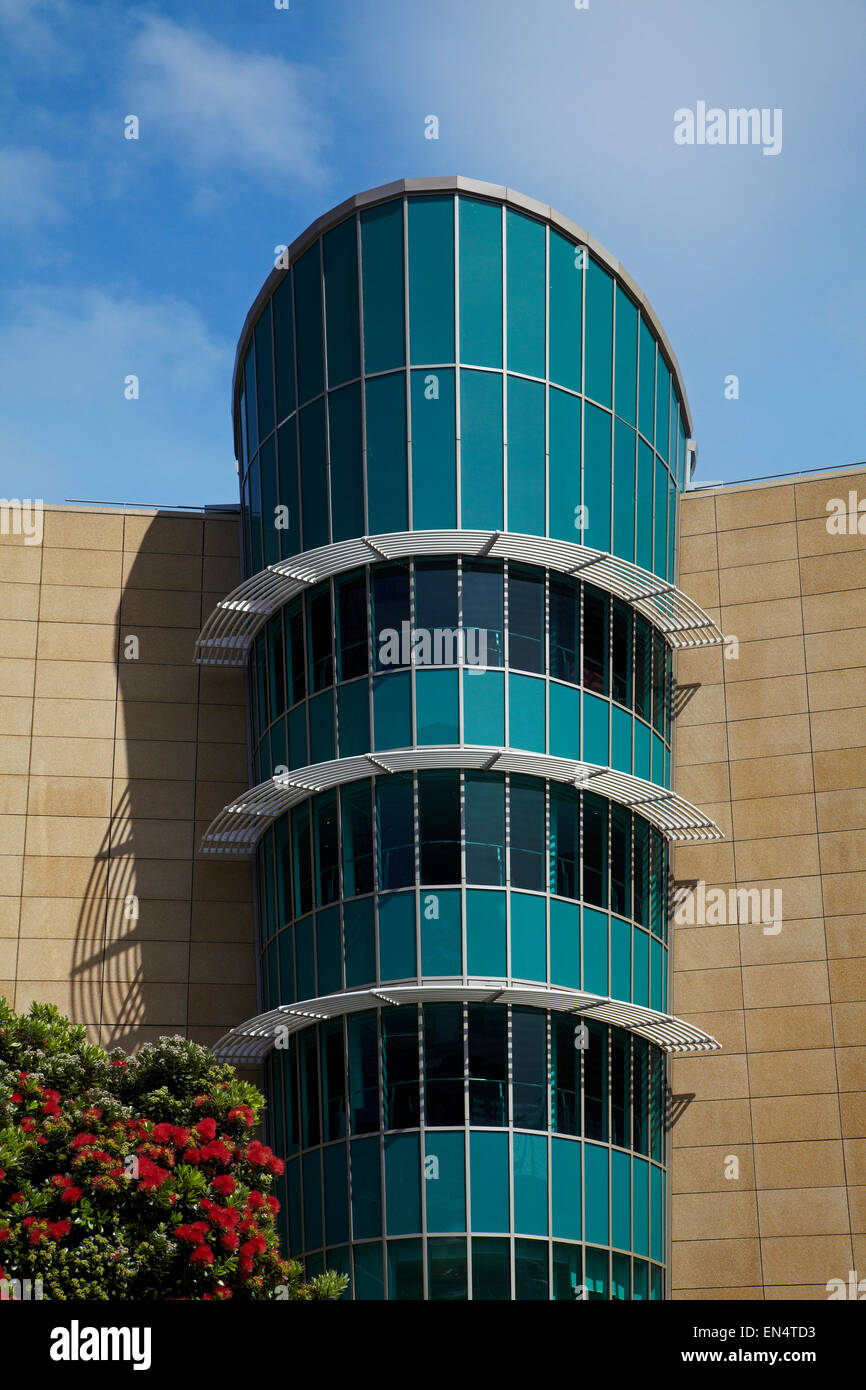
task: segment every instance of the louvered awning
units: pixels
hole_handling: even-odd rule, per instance
[[[706,612],[684,592],[647,570],[611,554],[569,542],[507,532],[489,532],[454,529],[400,532],[352,539],[306,551],[271,566],[243,582],[217,605],[196,642],[195,661],[208,666],[243,666],[254,639],[269,617],[302,591],[326,579],[358,567],[379,562],[445,555],[515,559],[568,575],[579,576],[631,604],[659,630],[672,648],[706,646],[723,642],[723,634]]]
[[[719,840],[725,838],[718,825],[685,799],[656,784],[607,767],[532,752],[486,746],[443,745],[382,751],[310,765],[257,785],[224,807],[203,835],[201,849],[206,855],[249,856],[266,830],[290,808],[313,794],[381,773],[443,768],[458,768],[523,773],[591,790],[637,812],[673,841]]]
[[[553,989],[540,985],[524,984],[510,985],[504,980],[479,979],[468,983],[437,981],[421,984],[385,985],[338,993],[272,1009],[242,1023],[225,1033],[211,1048],[219,1060],[237,1065],[254,1065],[263,1062],[273,1048],[291,1034],[312,1024],[373,1008],[453,1001],[508,1004],[537,1007],[599,1020],[630,1031],[670,1053],[706,1052],[720,1049],[721,1044],[703,1030],[679,1018],[641,1006],[575,990]]]

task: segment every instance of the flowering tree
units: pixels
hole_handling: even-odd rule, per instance
[[[262,1094],[203,1048],[183,1038],[163,1038],[131,1057],[87,1043],[84,1027],[71,1025],[53,1006],[33,1004],[28,1015],[17,1015],[0,997],[0,1280],[41,1280],[43,1296],[55,1299],[336,1299],[346,1289],[346,1278],[331,1271],[304,1284],[301,1266],[280,1257],[275,1219],[280,1204],[269,1189],[284,1165],[253,1134],[265,1102]]]

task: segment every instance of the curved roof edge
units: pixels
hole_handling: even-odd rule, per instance
[[[681,370],[676,355],[659,318],[642,289],[616,258],[595,238],[574,222],[550,206],[508,187],[459,175],[401,179],[355,194],[317,218],[289,245],[287,258],[289,267],[316,238],[356,212],[407,194],[440,193],[460,193],[497,202],[542,220],[561,233],[587,247],[594,256],[609,269],[644,311],[653,328],[676,382],[684,412],[687,437],[693,433],[693,420]],[[233,422],[239,368],[255,323],[267,298],[271,295],[286,273],[287,267],[272,269],[247,314],[238,342],[232,377],[232,408]]]
[[[638,1005],[580,991],[529,984],[509,985],[506,980],[482,979],[468,983],[440,980],[426,983],[372,986],[281,1006],[244,1021],[220,1037],[211,1049],[220,1061],[241,1065],[263,1063],[278,1041],[314,1023],[384,1006],[438,1002],[490,1002],[544,1008],[600,1020],[638,1035],[669,1053],[707,1052],[721,1049],[721,1044],[705,1031],[681,1019]]]
[[[312,795],[383,773],[443,768],[523,773],[593,791],[637,812],[671,841],[711,841],[725,838],[718,825],[691,803],[665,787],[611,768],[551,755],[491,746],[465,745],[439,745],[371,752],[306,766],[258,784],[228,804],[215,817],[201,839],[202,854],[249,857],[268,828],[292,807]]]

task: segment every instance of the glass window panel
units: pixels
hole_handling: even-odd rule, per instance
[[[503,424],[502,377],[497,373],[461,370],[460,376],[461,458],[461,525],[468,529],[503,529]]]
[[[549,535],[554,538],[581,544],[582,534],[579,528],[579,509],[582,505],[581,490],[581,400],[576,396],[551,388],[549,392]]]
[[[472,1226],[475,1231],[508,1231],[510,1227],[509,1208],[509,1175],[508,1134],[489,1130],[471,1130],[470,1135],[470,1161],[472,1204]]]
[[[608,861],[608,819],[610,802],[591,793],[584,793],[583,810],[584,821],[583,830],[583,897],[585,901],[599,907],[607,907]]]
[[[510,780],[510,824],[511,836],[510,881],[513,888],[542,891],[544,886],[545,824],[545,786],[540,780],[513,774]]]
[[[322,306],[321,297],[321,272],[319,242],[315,242],[294,265],[294,283],[296,326],[296,343],[299,401],[303,403],[322,393],[324,382]]]
[[[511,975],[516,979],[543,981],[547,979],[546,900],[540,896],[511,892],[510,901]]]
[[[649,1081],[650,1109],[649,1119],[650,1125],[650,1156],[659,1162],[664,1161],[664,1125],[666,1073],[664,1059],[658,1050],[651,1047],[649,1051],[650,1075]]]
[[[550,890],[561,897],[578,898],[579,842],[579,793],[572,788],[550,785]]]
[[[668,690],[668,668],[667,645],[661,634],[654,630],[652,638],[653,648],[653,670],[652,685],[653,725],[657,733],[661,735],[664,731]]]
[[[292,276],[286,273],[277,288],[272,298],[277,410],[277,420],[282,421],[296,409]]]
[[[462,1124],[464,1119],[464,1071],[463,1008],[461,1003],[442,1003],[423,1006],[425,1099],[425,1118],[427,1126],[437,1126]]]
[[[587,690],[604,695],[609,695],[609,619],[610,601],[608,595],[588,585],[584,585],[583,598],[583,685]]]
[[[585,509],[583,543],[604,551],[611,549],[611,442],[612,416],[594,405],[587,404],[585,417],[583,502]]]
[[[551,229],[549,240],[549,370],[551,380],[576,391],[581,390],[581,323],[584,251]]]
[[[307,597],[308,631],[310,649],[311,693],[319,691],[333,684],[332,633],[331,600],[330,585],[326,583],[314,590]]]
[[[250,530],[251,552],[250,560],[252,573],[257,574],[262,568],[262,510],[260,468],[260,460],[257,456],[251,464],[249,474],[250,504]]]
[[[546,1136],[515,1132],[513,1138],[514,1166],[514,1190],[515,1230],[528,1235],[548,1235],[548,1160]],[[545,1265],[547,1248],[545,1244]]]
[[[277,502],[287,509],[286,524],[278,530],[282,558],[289,558],[300,551],[300,510],[298,500],[297,422],[293,419],[278,429],[278,463]]]
[[[366,373],[385,371],[401,365],[404,359],[403,246],[403,202],[398,200],[364,211],[361,215],[361,243],[363,294],[364,359]]]
[[[636,563],[648,570],[652,570],[653,526],[653,455],[649,446],[639,439],[638,444],[638,488],[636,518]]]
[[[397,1129],[418,1126],[420,1113],[418,1014],[416,1008],[396,1007],[382,1010],[383,1051],[384,1124],[386,1129]]]
[[[510,1242],[506,1239],[498,1239],[494,1237],[473,1237],[472,1242],[472,1279],[473,1301],[509,1301],[511,1296],[511,1277]]]
[[[278,613],[267,623],[267,659],[269,683],[270,710],[272,719],[278,718],[285,712],[286,704],[284,679],[285,671],[282,618],[282,614]]]
[[[427,1133],[425,1143],[425,1181],[427,1228],[430,1232],[440,1233],[466,1231],[465,1172],[465,1130],[448,1132]]]
[[[522,1301],[535,1300],[549,1300],[548,1274],[548,1242],[518,1238],[515,1242],[515,1299]]]
[[[318,980],[317,995],[321,996],[342,990],[343,978],[341,937],[340,932],[340,911],[336,905],[316,914],[316,947]]]
[[[294,876],[294,916],[299,917],[311,910],[312,904],[312,858],[310,840],[310,809],[308,804],[294,809],[291,814],[292,827]]]
[[[644,1260],[634,1259],[632,1272],[633,1284],[632,1301],[645,1301],[648,1297],[648,1266]]]
[[[421,974],[427,976],[461,975],[463,968],[463,953],[462,949],[463,925],[460,891],[435,891],[421,894],[420,907],[421,953],[422,961]]]
[[[328,379],[329,388],[353,379],[360,375],[360,340],[358,294],[357,231],[355,218],[351,217],[328,232],[323,240]]]
[[[324,401],[320,399],[300,411],[300,436],[303,538],[304,549],[310,549],[329,543],[327,483],[327,465],[325,443],[325,414]]]
[[[248,447],[248,457],[252,457],[258,449],[259,436],[258,429],[257,394],[255,372],[255,345],[254,338],[249,347],[244,360],[244,373],[246,416],[246,427]]]
[[[457,566],[455,558],[429,561],[420,561],[415,563],[415,630],[431,634],[430,659],[438,664],[456,661],[457,644],[444,637],[441,643],[432,641],[432,635],[437,628],[444,633],[455,631],[458,625],[458,605]],[[420,659],[428,653],[419,651],[419,664],[423,664]]]
[[[578,680],[577,667],[579,608],[579,587],[574,581],[550,578],[549,591],[550,651],[550,677],[574,683]]]
[[[304,1247],[307,1252],[321,1246],[323,1242],[322,1202],[321,1179],[321,1156],[319,1151],[306,1154],[301,1160],[303,1180]],[[320,1272],[320,1261],[315,1263],[308,1256],[306,1262],[308,1274]]]
[[[373,891],[372,821],[371,785],[368,780],[344,787],[341,792],[343,874],[343,897],[350,898]]]
[[[587,1248],[585,1253],[586,1265],[586,1274],[585,1283],[588,1301],[607,1301],[609,1296],[608,1252],[603,1250]]]
[[[542,378],[545,374],[545,228],[543,224],[508,208],[505,215],[506,229],[506,261],[508,370]]]
[[[375,1010],[347,1016],[349,1102],[351,1133],[357,1135],[376,1131],[379,1127],[379,1044],[377,1018]]]
[[[492,978],[505,977],[507,964],[506,902],[504,894],[471,889],[466,894],[467,969],[470,975]]]
[[[513,1008],[512,1013],[513,1122],[514,1127],[542,1130],[547,1130],[547,1016],[539,1010]]]
[[[505,775],[492,772],[467,772],[465,776],[466,854],[466,882],[470,884],[487,884],[505,886]]]
[[[657,451],[666,462],[668,455],[670,391],[670,372],[660,352],[657,359],[656,378],[656,434],[655,445]]]
[[[456,526],[457,508],[456,473],[455,373],[453,369],[440,368],[435,371],[412,371],[411,376],[412,507],[413,528],[418,529],[452,528]]]
[[[509,736],[508,741],[511,747],[544,753],[547,749],[546,738],[546,682],[536,677],[510,673],[508,679],[509,692],[508,699]]]
[[[382,1207],[380,1145],[378,1137],[354,1140],[350,1146],[353,1236],[357,1241],[382,1234]],[[356,1247],[356,1274],[358,1249],[363,1247]],[[355,1297],[360,1296],[356,1287]]]
[[[467,1300],[467,1283],[466,1240],[444,1239],[428,1239],[428,1297],[430,1301],[453,1300]]]
[[[655,463],[654,511],[654,553],[653,570],[660,577],[665,577],[667,564],[667,470],[657,457]]]
[[[458,770],[447,769],[420,772],[418,780],[419,803],[420,880],[422,884],[437,884],[460,883],[460,791]]]
[[[611,1051],[611,1142],[620,1147],[629,1147],[630,1139],[630,1036],[621,1030],[612,1028],[610,1037]]]
[[[639,375],[638,398],[638,423],[640,432],[652,444],[654,436],[655,380],[655,343],[652,333],[643,317],[641,317],[639,336]]]
[[[294,930],[295,940],[297,994],[300,999],[311,999],[316,997],[315,943],[314,938],[314,918],[310,914],[297,923]]]
[[[460,197],[458,201],[460,244],[459,267],[460,289],[460,357],[463,362],[492,367],[502,367],[502,211],[500,205]]]
[[[582,1023],[573,1018],[554,1013],[551,1017],[552,1039],[551,1067],[552,1071],[551,1083],[552,1105],[553,1110],[552,1127],[556,1133],[579,1135],[581,1130],[580,1103],[580,1064],[581,1052],[578,1045],[582,1036]]]
[[[508,1123],[508,1106],[507,1011],[498,1005],[470,1004],[468,1008],[469,1084],[469,1125],[490,1126],[501,1126]]]
[[[373,678],[373,703],[374,749],[386,749],[409,746],[412,742],[411,678],[409,671],[401,672],[397,671]]]
[[[589,1020],[586,1024],[588,1044],[583,1051],[584,1085],[584,1122],[586,1138],[607,1143],[608,1138],[607,1098],[608,1094],[608,1031],[606,1026]]]
[[[458,671],[445,669],[416,672],[416,724],[418,745],[458,744],[459,738]]]
[[[648,1154],[648,1064],[648,1045],[646,1041],[636,1037],[633,1040],[632,1107],[632,1146],[635,1151],[642,1154]]]
[[[365,575],[361,574],[337,580],[338,653],[338,677],[340,681],[349,680],[368,673],[367,594]]]
[[[368,511],[370,534],[378,534],[406,530],[408,523],[407,436],[405,379],[403,373],[368,379],[365,384]]]
[[[634,425],[636,421],[637,355],[639,311],[633,302],[618,285],[615,292],[616,317],[615,392],[615,409],[618,416]]]
[[[450,196],[412,197],[408,201],[410,336],[411,362],[443,363],[454,361],[454,202]]]
[[[581,1298],[582,1278],[582,1246],[556,1242],[553,1247],[553,1299],[558,1300],[568,1300],[573,1301]]]
[[[388,1259],[388,1301],[415,1301],[423,1299],[422,1243],[420,1239],[387,1241]]]
[[[246,391],[242,388],[238,396],[237,408],[240,420],[241,444],[241,457],[239,461],[242,465],[241,472],[245,472],[249,462],[249,454],[247,432],[246,405]]]
[[[628,708],[632,707],[632,657],[633,611],[630,606],[614,598],[612,602],[612,627],[611,638],[612,660],[612,695],[614,700]]]
[[[630,1299],[630,1262],[628,1256],[613,1254],[612,1258],[611,1301],[624,1301]]]
[[[634,623],[635,631],[634,654],[635,675],[634,686],[634,702],[635,712],[643,718],[650,719],[652,630],[649,623],[642,616],[635,614]]]
[[[408,566],[379,566],[372,570],[372,606],[374,661],[376,670],[387,670],[407,664],[412,656],[409,649],[410,593],[410,572]],[[407,625],[404,640],[403,623]]]
[[[631,815],[623,806],[611,803],[611,911],[624,916],[631,916]]]
[[[486,666],[499,666],[503,664],[504,639],[503,634],[503,572],[501,564],[469,561],[463,563],[462,578],[462,625],[466,635],[467,648],[477,655],[486,654]]]
[[[402,1234],[419,1230],[421,1223],[421,1210],[420,1191],[421,1173],[419,1137],[417,1133],[387,1134],[384,1141],[386,1190],[386,1227],[389,1234]]]
[[[286,1053],[285,1074],[286,1129],[286,1151],[287,1155],[297,1152],[300,1146],[300,1099],[298,1069],[298,1041],[296,1037],[290,1037]]]
[[[332,540],[337,541],[365,534],[361,429],[361,388],[358,382],[328,394],[332,523]]]
[[[259,440],[263,439],[273,431],[275,425],[274,414],[274,393],[273,356],[271,331],[271,304],[268,300],[255,327],[255,345],[258,421],[258,430]]]
[[[414,836],[412,775],[399,773],[376,781],[378,853],[378,884],[380,891],[404,887],[414,882]]]
[[[545,622],[544,618],[545,598],[543,573],[537,570],[524,568],[512,564],[509,568],[508,585],[509,636],[508,657],[510,666],[526,671],[540,673],[544,671]]]
[[[668,480],[668,539],[667,578],[670,582],[674,582],[676,574],[676,488],[673,480],[669,475]]]
[[[276,563],[279,558],[279,532],[276,524],[278,519],[277,512],[276,441],[273,435],[261,446],[259,458],[262,494],[263,561],[265,565]]]
[[[333,1019],[321,1025],[322,1066],[323,1072],[324,1140],[328,1141],[344,1138],[346,1134],[346,1092],[344,1058],[343,1019]]]
[[[374,983],[376,976],[376,960],[374,910],[372,897],[347,901],[343,906],[346,967],[346,984],[349,989]]]
[[[633,429],[618,418],[614,419],[613,552],[632,562],[635,557],[636,494],[635,490],[636,450],[636,435]]]
[[[586,347],[585,392],[588,397],[607,406],[611,405],[611,390],[613,335],[613,279],[591,256],[587,264],[586,283]]]
[[[380,980],[407,979],[416,976],[416,918],[414,893],[383,894],[378,898],[379,923]]]
[[[302,1144],[304,1148],[320,1144],[321,1137],[319,1097],[319,1076],[317,1034],[317,1029],[313,1027],[303,1031],[299,1036],[300,1087]]]
[[[554,1138],[551,1147],[552,1214],[553,1235],[570,1240],[580,1240],[582,1231],[581,1145],[565,1138]]]

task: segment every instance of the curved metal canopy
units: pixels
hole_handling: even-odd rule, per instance
[[[724,641],[723,634],[705,611],[684,592],[645,569],[609,553],[570,542],[522,534],[453,529],[402,532],[354,538],[304,552],[277,563],[247,579],[218,604],[203,628],[196,643],[195,660],[201,665],[243,666],[255,637],[271,615],[304,590],[324,580],[354,568],[384,561],[444,555],[514,559],[569,575],[585,575],[591,583],[623,599],[644,615],[663,635],[672,648],[713,645]]]
[[[656,784],[607,767],[531,752],[485,746],[444,745],[381,751],[311,765],[261,783],[224,807],[205,832],[200,849],[206,854],[234,856],[250,855],[264,832],[290,808],[313,794],[381,773],[439,768],[452,768],[523,773],[591,790],[629,808],[633,808],[671,840],[691,841],[724,839],[723,831],[697,808],[671,791]]]
[[[339,993],[270,1010],[231,1028],[211,1048],[219,1060],[237,1065],[262,1063],[277,1042],[315,1022],[384,1006],[454,1001],[510,1004],[535,1007],[590,1017],[626,1029],[670,1053],[718,1051],[722,1044],[701,1029],[681,1019],[642,1006],[576,990],[556,989],[530,984],[509,985],[505,980],[481,979],[466,984],[453,981],[438,981],[421,984],[384,985]]]

